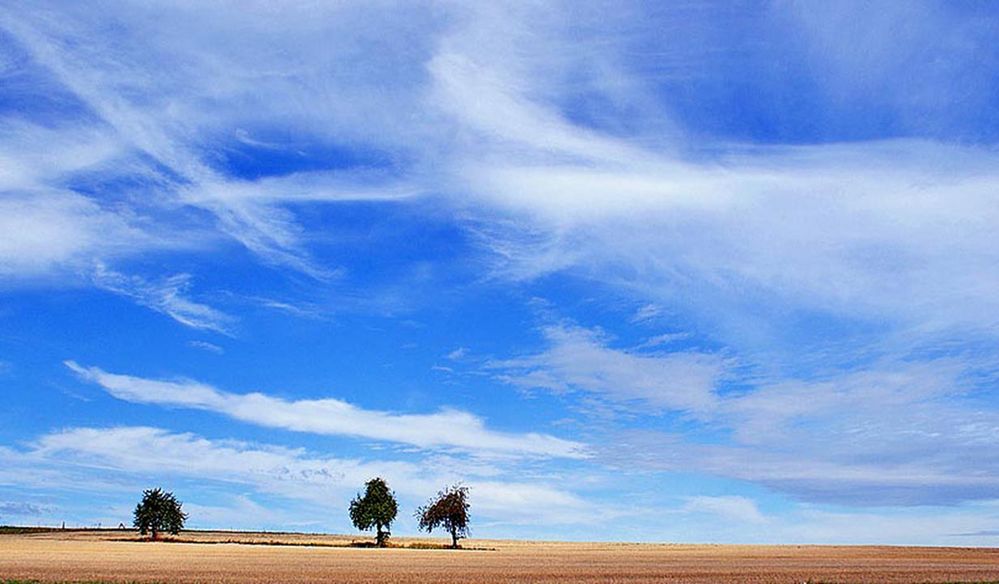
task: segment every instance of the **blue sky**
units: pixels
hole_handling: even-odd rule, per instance
[[[416,533],[410,510],[451,481],[470,485],[474,536],[642,541],[999,544],[999,294],[999,43],[999,11],[981,2],[467,3],[111,3],[98,10],[77,3],[6,2],[0,16],[0,523],[94,525],[126,521],[141,489],[161,485],[184,500],[191,526],[351,532],[346,505],[367,478],[385,476],[401,500],[397,536]]]

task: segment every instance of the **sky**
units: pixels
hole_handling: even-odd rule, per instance
[[[375,475],[386,479],[401,503],[394,535],[415,535],[414,509],[449,483],[469,486],[474,537],[619,541],[999,545],[999,6],[986,2],[285,2],[10,2],[0,4],[0,524],[90,526],[127,524],[143,488],[164,487],[183,501],[190,527],[351,533],[348,502]]]

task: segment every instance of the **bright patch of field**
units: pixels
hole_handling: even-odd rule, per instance
[[[346,547],[361,538],[342,536],[212,532],[185,532],[183,539],[198,543],[148,543],[126,540],[136,538],[133,532],[100,531],[0,534],[0,579],[52,582],[270,583],[341,582],[455,583],[538,582],[644,583],[679,582],[703,583],[880,582],[888,583],[999,582],[999,549],[949,548],[800,546],[736,546],[570,543],[470,540],[463,545],[483,549],[457,551],[430,549],[366,549]],[[441,544],[442,540],[393,539],[396,545]]]

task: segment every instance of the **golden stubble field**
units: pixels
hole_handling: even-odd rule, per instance
[[[453,551],[430,549],[368,549],[328,546],[348,544],[356,538],[299,534],[264,534],[217,532],[188,532],[182,537],[198,543],[149,543],[123,540],[136,537],[133,532],[66,532],[0,535],[0,579],[55,581],[226,583],[385,582],[412,583],[584,582],[617,583],[683,582],[700,583],[882,582],[886,583],[999,581],[999,549],[888,547],[681,545],[576,543],[475,540],[465,541],[467,547],[489,549]],[[399,538],[393,542],[404,545],[428,541]],[[275,541],[291,545],[252,545]]]

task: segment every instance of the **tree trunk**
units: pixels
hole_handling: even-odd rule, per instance
[[[153,541],[156,541],[158,538],[158,532],[154,527],[151,531],[151,536]]]
[[[382,530],[382,526],[380,523],[376,525],[377,532],[376,533],[376,543],[377,547],[385,547],[385,536]]]
[[[452,549],[458,549],[458,539],[456,527],[451,529],[452,543]]]

